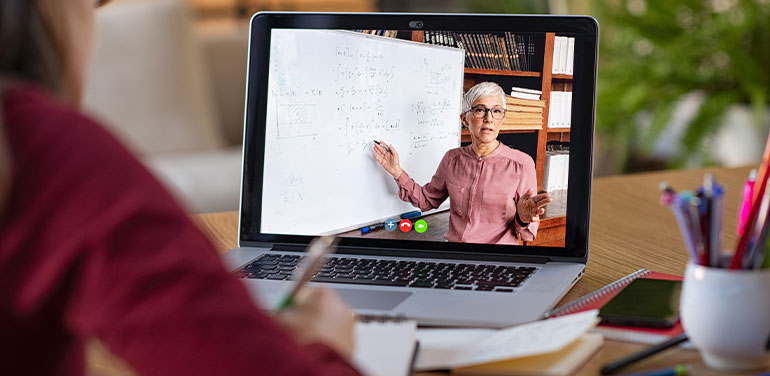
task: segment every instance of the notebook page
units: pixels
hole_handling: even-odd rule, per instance
[[[421,347],[416,366],[416,370],[447,369],[552,352],[557,351],[576,340],[598,323],[598,309],[584,312],[492,331],[478,330],[448,329],[420,330],[417,337]],[[452,348],[451,343],[459,344]]]
[[[405,376],[410,374],[416,339],[417,326],[415,321],[402,321],[400,322],[357,322],[354,328],[355,349],[353,356],[353,363],[364,375],[373,376]]]

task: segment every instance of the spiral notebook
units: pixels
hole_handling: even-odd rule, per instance
[[[366,315],[358,315],[356,324],[354,328],[355,348],[353,356],[353,363],[367,376],[406,376],[411,374],[418,349],[418,344],[416,340],[417,326],[415,321],[396,316]]]
[[[640,278],[671,280],[681,281],[683,277],[658,272],[654,272],[646,268],[642,268],[597,290],[583,296],[551,311],[546,314],[546,318],[559,316],[601,308],[635,279]],[[601,324],[593,331],[601,333],[608,339],[649,344],[654,344],[683,333],[684,331],[680,321],[670,329],[659,329]]]

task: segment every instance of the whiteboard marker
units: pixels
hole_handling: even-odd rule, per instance
[[[365,234],[371,231],[372,230],[382,227],[384,227],[385,223],[378,223],[376,224],[375,224],[362,228],[361,231],[362,234]]]
[[[383,148],[388,152],[390,152],[390,151],[389,147],[386,146],[379,142],[380,141],[374,140],[375,143]]]

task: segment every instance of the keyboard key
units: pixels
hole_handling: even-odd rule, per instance
[[[352,284],[374,285],[385,286],[398,286],[403,287],[408,285],[408,281],[377,280],[356,279],[352,278],[315,278],[310,281],[317,282],[333,283]]]
[[[410,284],[409,287],[428,288],[429,288],[433,287],[433,283],[429,281],[425,281],[417,280]]]

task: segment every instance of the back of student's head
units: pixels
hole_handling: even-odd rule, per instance
[[[90,19],[79,20],[76,15],[83,12],[86,6],[94,7],[93,0],[0,0],[0,77],[7,86],[9,81],[21,81],[36,84],[56,95],[72,100],[78,96],[81,84],[77,82],[80,78],[75,72],[73,51],[76,47],[77,37],[91,38],[90,35],[76,35],[79,30],[89,26]],[[86,25],[77,25],[81,21]]]

